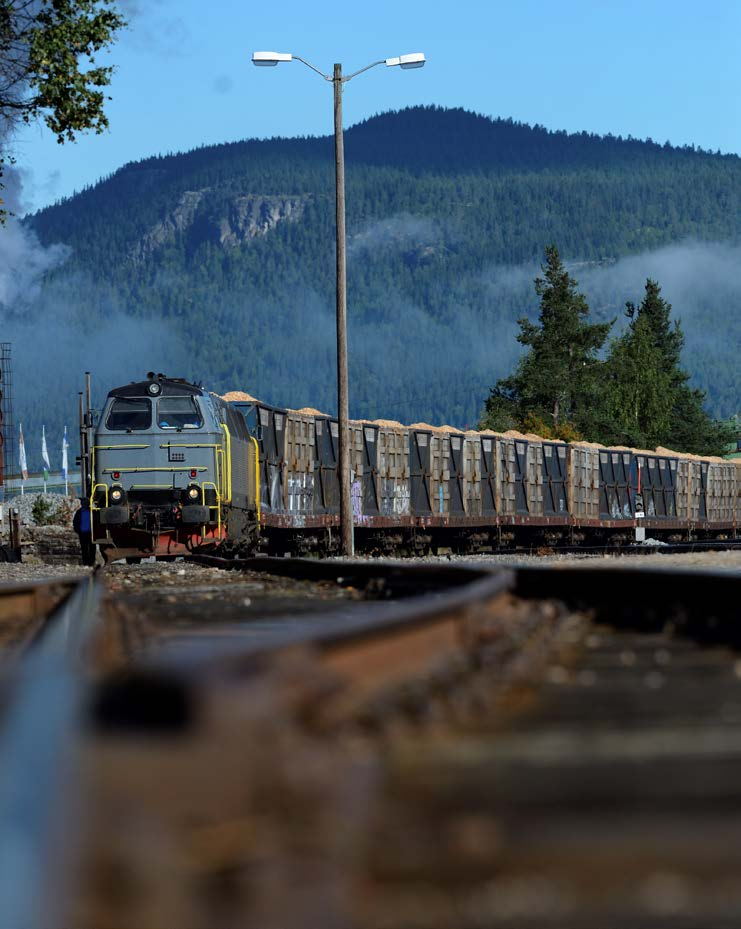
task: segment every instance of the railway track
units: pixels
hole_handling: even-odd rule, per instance
[[[0,925],[38,927],[55,924],[66,899],[65,867],[74,863],[79,828],[68,800],[76,794],[80,747],[77,725],[85,698],[84,654],[96,630],[99,587],[90,576],[0,587],[0,615],[2,619],[2,713],[0,733],[0,872],[3,876],[3,891],[0,895]]]
[[[426,926],[589,927],[733,926],[741,914],[736,837],[741,820],[741,743],[738,738],[741,709],[737,580],[727,577],[687,579],[668,571],[630,574],[632,597],[613,598],[608,572],[578,572],[582,587],[564,570],[546,582],[549,590],[574,606],[592,603],[593,619],[574,623],[561,648],[552,651],[543,674],[524,673],[506,702],[495,689],[486,691],[487,713],[469,718],[465,733],[433,739],[423,737],[398,743],[387,766],[387,781],[370,856],[373,879],[365,925],[408,926],[411,911]],[[537,595],[545,579],[538,570],[519,574],[518,587],[525,596]]]
[[[736,925],[741,906],[732,878],[739,863],[730,841],[741,820],[741,746],[735,732],[741,717],[739,578],[729,574],[524,568],[494,571],[457,564],[393,564],[262,558],[227,562],[201,558],[200,565],[233,569],[227,585],[194,589],[188,599],[175,578],[167,592],[115,590],[101,598],[97,583],[67,587],[66,612],[28,607],[24,636],[8,638],[8,696],[0,737],[0,867],[18,878],[0,905],[0,925],[105,927],[152,926],[368,927],[593,926]],[[39,907],[53,898],[54,913]]]

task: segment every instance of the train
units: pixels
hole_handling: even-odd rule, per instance
[[[356,550],[371,553],[489,552],[508,549],[587,545],[629,545],[649,538],[668,541],[736,538],[741,524],[741,462],[687,455],[665,449],[610,448],[584,442],[563,442],[515,432],[467,431],[418,423],[408,426],[385,420],[356,420],[349,423],[353,523]],[[91,409],[81,413],[81,453],[84,519],[79,523],[85,560],[93,559],[97,548],[106,561],[148,557],[169,558],[201,552],[331,555],[339,550],[338,420],[311,408],[292,410],[268,405],[240,391],[219,395],[187,380],[149,372],[145,379],[110,390],[95,424]]]

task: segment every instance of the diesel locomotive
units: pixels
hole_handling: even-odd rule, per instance
[[[110,390],[94,431],[89,423],[90,438],[83,437],[83,475],[87,475],[90,532],[93,545],[98,545],[106,559],[178,556],[233,540],[248,549],[256,547],[259,521],[258,444],[241,412],[214,394],[184,380],[150,373],[147,379]]]
[[[588,443],[565,443],[517,433],[463,431],[419,423],[410,426],[379,420],[350,422],[350,463],[356,548],[373,552],[429,552],[444,547],[463,552],[527,546],[596,543],[630,544],[647,536],[672,541],[708,538],[735,538],[741,525],[741,461],[697,457],[661,449],[606,448]],[[169,557],[213,549],[249,554],[257,551],[330,554],[339,548],[338,421],[313,409],[291,410],[270,406],[240,392],[219,396],[198,385],[150,372],[146,379],[110,391],[94,426],[90,403],[81,417],[83,504],[90,517],[81,536],[83,551],[92,559],[97,545],[106,560],[150,556]]]

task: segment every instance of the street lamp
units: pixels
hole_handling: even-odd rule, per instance
[[[332,75],[326,74],[304,59],[296,55],[266,51],[252,53],[252,63],[261,67],[273,67],[280,63],[298,60],[326,80],[333,83],[336,185],[336,316],[337,340],[338,420],[341,550],[344,555],[354,555],[354,540],[350,472],[348,375],[347,352],[346,302],[346,254],[344,154],[342,123],[342,85],[363,72],[382,64],[388,67],[398,66],[404,70],[423,67],[426,59],[423,53],[415,53],[378,60],[344,77],[341,64],[335,64]]]

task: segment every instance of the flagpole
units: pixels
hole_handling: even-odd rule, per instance
[[[68,455],[67,451],[68,447],[67,436],[67,428],[65,424],[62,447],[62,468],[65,485],[65,496],[69,496],[68,481]]]
[[[42,448],[43,470],[43,479],[44,495],[47,491],[47,483],[51,470],[51,466],[45,436],[45,426],[42,424]]]
[[[24,495],[25,480],[28,478],[27,461],[26,457],[25,446],[22,429],[22,424],[19,422],[19,461],[21,481],[21,495]]]

